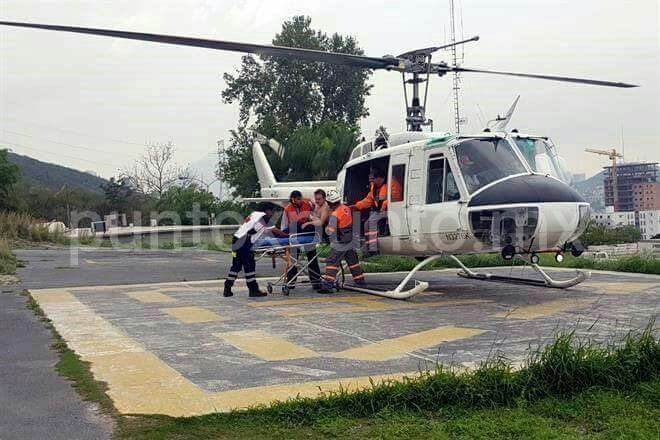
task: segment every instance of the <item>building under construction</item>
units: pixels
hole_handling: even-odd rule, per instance
[[[604,167],[605,172],[604,179],[604,186],[605,206],[615,206],[615,211],[636,211],[652,209],[660,209],[660,184],[658,181],[658,162],[616,163],[617,200],[616,206],[615,204],[614,195],[612,166]]]

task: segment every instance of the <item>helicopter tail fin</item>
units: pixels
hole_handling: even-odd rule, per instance
[[[277,180],[272,170],[260,143],[255,141],[252,149],[254,162],[259,182],[261,189],[271,187],[277,184]]]

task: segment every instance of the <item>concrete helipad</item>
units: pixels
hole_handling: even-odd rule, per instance
[[[596,273],[588,282],[567,291],[460,279],[453,270],[421,273],[418,278],[430,281],[429,291],[406,302],[358,294],[321,295],[300,287],[288,297],[277,295],[251,300],[239,283],[235,297],[227,299],[220,296],[220,280],[31,290],[32,294],[72,349],[90,364],[95,378],[108,383],[109,394],[120,413],[156,413],[174,416],[195,415],[266,403],[298,395],[311,396],[340,387],[368,386],[370,379],[410,376],[441,363],[468,367],[498,353],[515,362],[523,360],[528,349],[548,341],[557,329],[574,329],[595,339],[612,340],[632,328],[641,328],[658,312],[660,276]],[[402,274],[371,274],[367,281],[382,286],[391,284]],[[553,272],[558,277],[569,277],[567,273]]]

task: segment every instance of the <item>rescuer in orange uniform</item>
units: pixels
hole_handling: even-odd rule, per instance
[[[403,196],[401,183],[393,179],[389,185],[384,184],[386,180],[384,172],[377,170],[373,170],[373,179],[370,185],[370,189],[365,198],[357,202],[350,209],[362,211],[370,209],[370,214],[365,226],[365,253],[369,256],[374,255],[378,253],[377,241],[379,230],[384,234],[387,228],[388,190],[388,185],[390,190],[392,200],[401,201]]]
[[[290,193],[290,203],[285,207],[282,219],[281,229],[291,234],[297,234],[305,232],[315,232],[315,226],[308,224],[312,219],[312,215],[314,212],[314,206],[309,200],[303,199],[300,191],[295,190]],[[306,249],[306,254],[309,264],[307,268],[310,282],[315,290],[321,289],[320,270],[315,245],[312,245]],[[295,264],[287,271],[287,280],[295,280],[299,270]],[[296,284],[291,284],[289,288],[294,289]],[[296,250],[296,260],[300,251]]]
[[[326,231],[330,240],[331,248],[330,256],[326,260],[326,269],[323,286],[321,293],[332,293],[336,280],[337,275],[343,259],[347,262],[352,275],[353,281],[358,285],[365,285],[364,273],[360,265],[353,238],[353,221],[351,208],[341,203],[341,197],[336,190],[330,190],[327,195],[327,201],[332,211],[330,215]]]

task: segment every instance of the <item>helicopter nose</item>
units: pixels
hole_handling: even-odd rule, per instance
[[[486,188],[475,195],[468,203],[468,207],[473,207],[489,205],[504,205],[526,203],[586,203],[583,197],[574,189],[562,182],[548,176],[533,174],[513,177]]]
[[[568,241],[573,240],[583,232],[589,219],[589,205],[576,191],[558,180],[542,175],[525,175],[510,178],[489,187],[476,194],[468,203],[469,223],[475,238],[494,249],[507,245],[512,245],[525,249],[550,249],[561,247]]]

